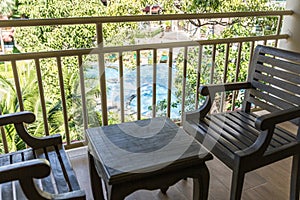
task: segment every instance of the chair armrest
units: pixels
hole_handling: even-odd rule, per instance
[[[31,123],[35,121],[35,116],[32,112],[26,111],[20,111],[22,112],[18,112],[10,114],[5,114],[0,116],[0,126],[2,126],[10,124],[14,124],[16,130],[20,137],[24,140],[26,144],[33,148],[41,148],[49,146],[62,144],[62,139],[60,135],[58,134],[49,136],[41,137],[36,137],[29,134],[26,129],[24,125],[24,123]]]
[[[3,183],[13,181],[19,181],[21,188],[25,195],[28,199],[52,199],[51,194],[48,193],[43,191],[38,187],[37,187],[35,181],[34,183],[34,178],[42,178],[47,177],[50,173],[51,171],[49,162],[45,159],[32,159],[34,160],[30,160],[12,164],[0,167],[0,182]]]
[[[296,118],[300,117],[300,107],[296,107],[292,108],[283,110],[276,111],[272,113],[261,116],[256,119],[255,124],[256,128],[263,131],[271,128],[275,126],[276,124],[291,120]]]
[[[207,96],[204,104],[200,107],[199,112],[200,120],[204,119],[207,114],[210,110],[212,106],[213,100],[214,102],[215,94],[218,92],[222,92],[234,90],[247,89],[252,87],[252,84],[249,82],[235,82],[237,83],[232,83],[218,84],[201,86],[200,89],[200,94],[204,96]]]
[[[22,111],[20,112],[16,112],[16,113],[0,115],[0,126],[3,126],[8,124],[25,123],[31,123],[35,121],[35,115],[33,113],[26,111]]]
[[[49,161],[45,159],[32,159],[34,160],[30,160],[16,163],[3,166],[0,167],[0,182],[2,183],[16,180],[34,178],[41,178],[45,177],[49,175],[51,170],[50,167]]]
[[[278,111],[276,111],[272,113],[257,117],[255,122],[255,126],[258,130],[262,130],[261,131],[255,142],[249,147],[248,148],[243,150],[244,151],[238,151],[235,153],[239,155],[239,157],[252,156],[255,158],[255,154],[259,154],[259,155],[263,154],[268,147],[270,143],[274,130],[276,124],[291,120],[300,117],[300,107],[296,107],[292,108]],[[298,136],[299,138],[299,133]]]
[[[247,89],[251,88],[252,86],[250,82],[237,82],[235,83],[216,84],[206,85],[200,87],[200,94],[204,96],[206,96],[214,94],[218,92],[230,91],[234,90]]]
[[[15,124],[15,127],[19,135],[25,142],[27,144],[34,149],[41,148],[49,146],[53,146],[62,144],[62,138],[60,134],[50,135],[51,136],[37,137],[33,136],[28,133],[23,124],[23,123],[19,124]]]

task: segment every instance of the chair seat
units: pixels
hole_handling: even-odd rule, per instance
[[[36,119],[34,113],[27,111],[23,111],[19,112],[6,114],[0,116],[0,126],[4,126],[13,124],[15,130],[18,135],[29,148],[0,155],[0,200],[47,199],[61,199],[85,200],[86,196],[84,190],[81,190],[73,169],[65,151],[62,141],[62,137],[60,134],[56,134],[42,137],[35,137],[28,133],[25,124],[33,123]]]
[[[202,121],[190,120],[189,123],[194,123],[192,126],[197,132],[202,134],[196,134],[197,139],[198,139],[202,142],[208,143],[204,146],[208,147],[210,146],[213,153],[217,151],[218,153],[215,155],[221,155],[219,159],[223,160],[227,165],[231,166],[234,158],[234,154],[238,151],[242,151],[250,146],[254,143],[258,136],[260,132],[255,127],[255,120],[257,116],[253,113],[249,114],[242,111],[234,111],[232,112],[215,114],[213,115],[209,115]],[[277,150],[284,148],[285,144],[288,148],[290,143],[297,141],[296,136],[292,133],[280,127],[276,127],[271,141],[269,146],[265,154],[273,153]],[[221,159],[223,154],[226,159]],[[228,154],[231,159],[232,160],[228,160]],[[207,145],[209,143],[212,145]]]
[[[0,155],[0,166],[6,166],[15,163],[22,163],[22,162],[38,158],[39,159],[46,159],[50,162],[51,170],[51,174],[44,178],[35,180],[36,186],[40,188],[43,191],[53,194],[60,194],[80,190],[80,188],[74,172],[70,164],[66,153],[62,147],[58,148],[52,147],[47,148],[34,150],[31,148],[10,153]],[[0,196],[2,195],[1,199],[5,200],[18,199],[18,200],[27,199],[21,188],[19,181],[13,181],[0,184]]]

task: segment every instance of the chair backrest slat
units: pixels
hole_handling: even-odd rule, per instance
[[[298,63],[294,61],[296,63],[285,61],[286,60],[281,60],[277,58],[272,57],[268,57],[264,55],[259,55],[259,60],[261,60],[261,62],[269,64],[275,66],[280,66],[280,68],[287,70],[289,72],[296,74],[300,74],[300,70],[299,65]]]

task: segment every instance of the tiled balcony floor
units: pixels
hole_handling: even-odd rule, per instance
[[[243,200],[287,200],[289,196],[290,174],[292,158],[288,158],[281,161],[248,173],[246,175],[242,197]],[[206,162],[210,171],[210,181],[209,200],[225,200],[229,199],[229,192],[231,180],[231,170],[228,168],[215,157],[212,161]],[[126,198],[126,200],[192,200],[192,182],[189,178],[187,181],[182,180],[175,185],[169,188],[167,195],[163,195],[159,190],[151,191],[143,190],[135,192]],[[68,151],[69,156],[81,186],[86,191],[88,200],[93,200],[90,185],[87,152],[86,146],[81,148],[73,149]]]
[[[245,179],[244,190],[242,198],[244,200],[266,200],[270,199],[275,200],[284,200],[288,199],[289,193],[289,187],[291,159],[289,158],[262,168],[247,174]],[[210,172],[210,183],[209,200],[224,200],[229,199],[229,191],[231,179],[231,171],[217,159],[215,158],[211,161],[207,162]],[[189,178],[187,181],[182,180],[168,190],[167,195],[163,195],[159,190],[151,191],[142,190],[134,193],[126,198],[126,200],[192,200],[192,182]],[[87,150],[85,147],[68,151],[71,161],[81,186],[86,191],[88,200],[93,200],[90,187],[87,154]]]

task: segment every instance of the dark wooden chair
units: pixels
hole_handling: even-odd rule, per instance
[[[24,111],[16,113],[4,115],[0,116],[0,126],[3,126],[13,124],[18,134],[30,148],[27,149],[0,155],[0,195],[2,200],[23,199],[32,199],[36,200],[41,199],[66,199],[81,200],[85,199],[85,192],[80,189],[79,185],[62,144],[62,140],[60,135],[54,135],[38,138],[29,135],[23,123],[31,123],[35,121],[35,114]]]
[[[290,193],[290,199],[299,200],[300,170],[300,76],[300,54],[276,48],[263,46],[258,45],[252,59],[247,82],[202,86],[199,92],[206,97],[205,103],[197,110],[186,113],[184,123],[184,129],[200,141],[218,158],[230,168],[233,170],[230,199],[237,200],[241,198],[244,177],[245,173],[288,157],[293,155],[293,161],[291,174]],[[228,112],[214,114],[209,113],[215,98],[216,93],[233,90],[240,90],[245,88],[245,94],[242,109]],[[297,133],[291,133],[277,124],[287,121],[291,122],[296,125]],[[260,115],[253,111],[253,106],[267,112],[266,114]]]

